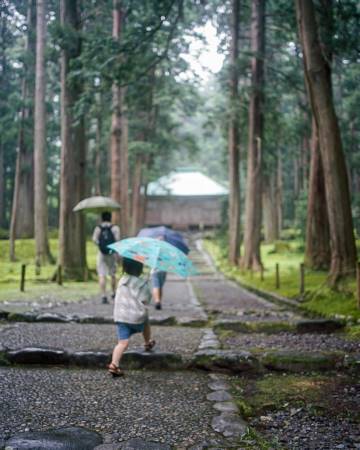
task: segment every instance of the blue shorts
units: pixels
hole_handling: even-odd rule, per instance
[[[144,331],[144,327],[145,323],[135,324],[126,323],[122,322],[116,322],[117,334],[119,340],[127,340],[131,337],[130,336],[136,333],[140,333]]]
[[[157,271],[153,273],[151,278],[152,280],[152,287],[155,288],[162,288],[165,282],[166,278],[166,272],[162,271]]]

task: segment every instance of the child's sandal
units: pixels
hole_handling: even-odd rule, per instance
[[[146,345],[144,347],[146,352],[151,351],[155,345],[156,344],[155,340],[150,340],[148,344],[144,344]]]
[[[114,377],[119,377],[124,375],[124,373],[119,367],[112,363],[110,363],[107,367],[109,373]]]

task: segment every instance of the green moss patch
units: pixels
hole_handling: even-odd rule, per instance
[[[321,375],[311,375],[307,376],[295,374],[286,375],[280,374],[269,374],[261,378],[256,379],[232,378],[232,392],[244,417],[257,417],[270,411],[274,411],[286,408],[305,408],[315,414],[342,417],[352,417],[355,421],[360,421],[360,414],[356,402],[356,398],[351,395],[355,382],[354,378],[344,375],[329,376]],[[343,396],[344,392],[349,394]]]

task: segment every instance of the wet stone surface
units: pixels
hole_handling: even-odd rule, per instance
[[[226,313],[232,313],[235,311],[274,310],[278,309],[278,307],[248,292],[228,281],[210,281],[212,280],[197,281],[194,278],[193,284],[201,302],[206,310],[210,312],[217,312],[226,318]]]
[[[26,347],[48,347],[60,349],[65,349],[71,352],[94,350],[98,351],[111,352],[117,341],[115,325],[78,324],[72,323],[67,324],[49,323],[15,323],[1,327],[0,332],[0,343],[10,349],[18,349]],[[203,333],[202,329],[183,327],[152,327],[153,336],[157,343],[155,349],[159,351],[179,353],[183,355],[190,355],[197,350],[199,344]],[[130,341],[129,350],[143,350],[143,338],[141,334],[137,334],[132,336]]]
[[[0,411],[0,439],[8,439],[18,432],[43,431],[50,429],[73,426],[82,427],[99,433],[106,438],[105,443],[114,444],[137,438],[152,442],[189,447],[207,439],[214,439],[224,448],[228,445],[211,427],[212,418],[219,414],[213,409],[212,402],[205,400],[209,390],[207,386],[209,379],[206,374],[185,372],[128,372],[124,378],[113,379],[104,370],[40,369],[2,368],[0,372],[2,383],[2,407]]]
[[[360,353],[360,340],[352,340],[340,334],[334,334],[330,335],[326,334],[300,334],[281,332],[277,334],[256,333],[248,334],[234,333],[232,336],[222,339],[222,343],[225,348],[234,350],[247,349],[268,350],[272,349],[277,350],[285,350],[290,349],[296,351],[343,351],[349,353]]]

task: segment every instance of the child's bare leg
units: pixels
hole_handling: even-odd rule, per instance
[[[111,279],[111,284],[112,294],[113,298],[115,296],[116,288],[116,276],[112,276]]]
[[[152,291],[155,304],[160,304],[161,302],[161,289],[156,287],[154,287]]]
[[[102,296],[105,296],[106,294],[106,276],[103,275],[99,275],[99,281],[100,289]]]
[[[112,354],[112,364],[113,364],[118,367],[123,354],[126,350],[128,347],[129,341],[128,339],[126,340],[119,340],[117,345],[115,347]]]
[[[151,330],[149,322],[146,322],[144,325],[143,335],[145,343],[145,345],[149,344],[149,343],[151,339]]]

